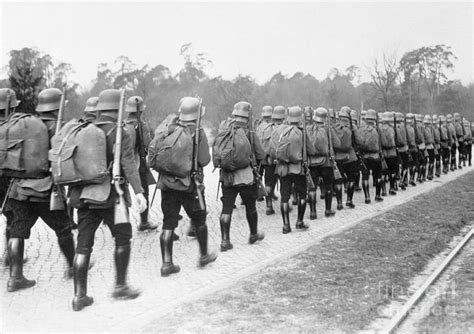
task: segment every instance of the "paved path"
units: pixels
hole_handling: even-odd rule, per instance
[[[129,281],[144,292],[138,299],[130,301],[115,301],[110,296],[114,280],[113,241],[107,228],[103,225],[98,230],[93,254],[96,264],[90,271],[88,291],[95,301],[93,305],[80,312],[72,312],[73,282],[62,277],[66,264],[59,251],[54,233],[39,220],[33,229],[31,238],[26,242],[26,253],[29,259],[24,269],[25,277],[37,280],[37,285],[33,288],[13,293],[6,292],[6,284],[8,277],[8,268],[0,267],[0,332],[20,331],[77,332],[103,331],[112,332],[130,332],[139,330],[151,319],[157,319],[180,303],[194,299],[232,284],[240,278],[262,269],[276,260],[300,252],[327,235],[336,233],[365,219],[404,202],[419,194],[430,190],[474,169],[463,168],[433,181],[412,187],[396,196],[386,197],[383,203],[363,204],[363,196],[361,192],[355,195],[356,210],[345,209],[332,218],[319,218],[313,221],[307,220],[311,228],[305,232],[296,232],[286,235],[281,234],[282,221],[279,212],[279,202],[273,202],[277,213],[271,216],[265,216],[265,202],[258,203],[260,229],[266,232],[266,239],[256,245],[248,245],[248,230],[244,208],[238,204],[232,219],[231,234],[234,250],[220,254],[216,262],[205,269],[197,269],[198,247],[196,240],[188,240],[184,235],[190,221],[186,216],[177,230],[182,239],[174,245],[175,262],[181,266],[181,273],[167,278],[160,278],[161,258],[159,244],[159,232],[134,232],[131,264],[129,270]],[[217,249],[220,241],[219,217],[221,202],[216,200],[217,176],[209,167],[206,172],[206,197],[209,213],[210,249]],[[151,215],[153,221],[161,222],[162,216],[159,207],[160,199],[158,194]],[[318,201],[318,216],[323,216],[323,201]],[[296,220],[296,207],[290,217],[293,227]],[[132,216],[135,226],[137,213],[132,211]],[[0,249],[4,250],[4,237],[0,242]]]

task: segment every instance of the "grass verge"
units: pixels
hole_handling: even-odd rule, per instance
[[[344,232],[326,239],[302,253],[269,266],[257,274],[239,281],[236,285],[195,302],[182,305],[172,313],[145,326],[144,331],[226,332],[247,331],[257,332],[302,331],[321,332],[338,331],[351,332],[362,329],[378,316],[380,308],[401,295],[405,295],[411,279],[418,274],[432,257],[444,249],[453,236],[469,221],[473,219],[474,178],[472,172],[378,216],[367,220]]]

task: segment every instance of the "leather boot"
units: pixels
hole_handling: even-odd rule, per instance
[[[162,258],[163,262],[161,269],[161,276],[166,277],[172,274],[180,272],[180,267],[174,264],[172,255],[173,249],[173,230],[166,230],[164,229],[160,236],[160,245],[162,254]]]
[[[325,199],[326,189],[326,187],[324,183],[320,177],[319,186],[320,184],[320,199]]]
[[[347,195],[346,206],[352,209],[356,207],[355,206],[353,203],[353,197],[355,185],[355,182],[351,180],[351,181],[348,182],[347,193]]]
[[[380,202],[384,200],[383,199],[381,196],[381,191],[382,187],[381,182],[382,184],[382,179],[378,179],[375,181],[375,185],[376,191],[375,200],[376,202]]]
[[[87,295],[87,281],[88,271],[90,259],[90,254],[76,254],[74,260],[73,265],[74,287],[74,297],[72,303],[72,307],[73,311],[80,311],[85,307],[90,306],[93,302],[93,298],[88,296]]]
[[[10,277],[7,284],[7,292],[13,292],[22,289],[30,288],[36,284],[36,280],[30,280],[26,279],[23,275],[23,265],[24,243],[24,239],[20,238],[10,238],[8,242],[8,248],[10,268]]]
[[[416,186],[415,177],[416,169],[415,167],[411,167],[410,170],[410,179],[409,184],[412,186]]]
[[[206,223],[205,223],[195,228],[200,251],[200,256],[198,264],[198,267],[205,267],[206,265],[215,261],[217,257],[217,253],[216,252],[212,252],[208,253],[208,227]]]
[[[354,191],[357,192],[361,191],[363,189],[360,187],[360,183],[361,173],[359,172],[358,171],[356,177],[355,182]]]
[[[434,164],[430,163],[428,164],[427,177],[428,180],[432,180],[433,178],[432,171],[433,173],[433,165]]]
[[[68,269],[65,271],[65,275],[64,276],[69,279],[73,277],[73,264],[75,255],[75,251],[74,240],[72,234],[70,234],[70,235],[66,237],[58,238],[58,243],[61,251],[64,255],[66,259],[68,265]]]
[[[422,182],[424,182],[428,179],[426,178],[427,174],[427,166],[426,164],[422,166],[422,173],[421,171],[422,177]]]
[[[306,199],[300,199],[298,205],[297,220],[296,225],[296,229],[303,230],[305,230],[309,228],[309,226],[303,223],[305,222],[303,221],[306,208]]]
[[[272,188],[270,187],[265,187],[265,188],[267,192],[268,196],[265,197],[266,203],[266,215],[271,215],[275,213],[272,203]]]
[[[249,244],[253,244],[258,241],[260,241],[264,239],[265,235],[263,232],[258,232],[258,214],[256,208],[249,212],[246,208],[246,217],[248,222],[250,233],[249,240]]]
[[[221,252],[224,252],[233,248],[233,246],[231,242],[230,241],[230,233],[231,215],[229,214],[221,214],[220,219],[221,234],[222,240],[220,247]]]
[[[441,161],[439,160],[437,160],[435,166],[436,166],[435,169],[436,169],[435,174],[436,177],[440,177],[441,175]]]
[[[402,169],[400,182],[399,186],[401,190],[406,190],[407,182],[408,170],[405,168],[406,169]]]
[[[334,185],[336,197],[337,203],[337,210],[341,210],[343,209],[342,196],[342,184],[338,183],[337,183]]]
[[[380,178],[378,182],[381,186],[382,191],[381,195],[383,196],[387,196],[386,186],[387,180],[387,175],[383,175],[381,179]]]
[[[123,246],[116,246],[114,256],[116,271],[116,284],[112,296],[113,298],[122,300],[131,299],[135,299],[140,295],[140,291],[131,287],[126,283],[127,273],[129,263],[131,248],[130,244]],[[172,231],[171,231],[169,243],[172,245],[173,244],[172,235]]]
[[[333,193],[332,192],[329,188],[329,191],[327,188],[325,195],[325,215],[326,217],[330,217],[335,215],[335,211],[331,210]]]
[[[397,182],[396,181],[396,175],[392,173],[390,173],[389,176],[389,185],[390,183],[389,194],[391,195],[395,195],[397,194],[395,190],[395,186]]]
[[[362,180],[362,187],[365,197],[365,203],[367,204],[371,203],[369,188],[369,180]]]
[[[314,220],[317,219],[316,205],[317,199],[316,190],[314,189],[315,190],[310,190],[308,194],[309,203],[310,211],[310,220]]]
[[[290,207],[288,202],[283,202],[280,204],[280,208],[283,221],[283,226],[282,233],[285,234],[290,233],[291,231],[290,221],[289,214],[290,211],[289,208]]]

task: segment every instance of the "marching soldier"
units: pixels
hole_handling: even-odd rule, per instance
[[[464,139],[465,145],[465,154],[468,165],[469,166],[471,166],[472,152],[472,131],[471,124],[468,120],[464,119],[464,131],[465,135]]]
[[[125,108],[125,112],[129,113],[126,123],[128,132],[132,140],[132,144],[134,148],[136,163],[139,172],[140,180],[144,190],[144,195],[147,205],[145,210],[141,214],[141,219],[138,228],[139,231],[154,230],[159,226],[150,222],[148,214],[149,210],[149,186],[156,183],[146,163],[146,158],[147,150],[152,138],[150,132],[141,119],[141,114],[146,107],[143,102],[143,99],[139,96],[133,96],[128,99]]]
[[[356,132],[358,130],[359,126],[359,122],[358,115],[356,110],[351,110],[351,116],[353,128]],[[360,183],[361,173],[359,169],[358,169],[356,174],[355,181],[354,191],[357,192],[361,191],[363,189],[360,187]]]
[[[427,162],[426,158],[427,158],[426,146],[424,136],[423,116],[420,114],[415,114],[415,139],[417,147],[418,163],[419,163],[418,174],[417,182],[421,183],[426,181],[426,166]]]
[[[379,151],[380,145],[380,140],[376,126],[377,112],[372,109],[367,110],[364,124],[360,126],[356,140],[356,144],[360,149],[367,167],[367,171],[362,174],[362,186],[365,197],[365,203],[367,204],[371,203],[369,187],[369,180],[370,172],[372,172],[373,182],[376,189],[375,202],[383,201],[381,194],[381,163]]]
[[[350,119],[351,109],[348,107],[342,107],[339,113],[339,121],[334,126],[335,131],[340,143],[339,147],[336,145],[334,146],[335,156],[340,172],[342,173],[347,181],[347,195],[346,206],[350,208],[356,208],[352,200],[354,191],[356,178],[359,173],[357,158],[352,142],[352,133],[350,123]],[[335,183],[335,188],[337,203],[337,209],[340,210],[343,208],[342,203],[342,180]]]
[[[433,180],[434,165],[435,159],[435,149],[434,132],[432,124],[432,119],[430,115],[425,115],[423,122],[424,122],[424,139],[426,147],[428,154],[428,171],[427,180]]]
[[[407,134],[407,130],[404,123],[405,117],[403,113],[397,111],[396,116],[397,125],[396,123],[395,131],[397,131],[396,142],[397,149],[400,156],[401,164],[400,189],[405,190],[408,185],[408,172],[410,165],[409,166],[411,157],[409,152]]]
[[[443,173],[446,174],[448,173],[450,161],[450,140],[448,132],[448,126],[447,128],[446,118],[444,115],[440,115],[440,124],[441,122],[440,131],[440,140],[441,154],[443,167],[442,168]]]
[[[194,97],[185,97],[181,99],[179,107],[179,121],[177,125],[175,124],[169,125],[175,128],[179,126],[194,140],[197,131],[199,131],[199,138],[198,147],[193,149],[192,158],[197,160],[197,170],[192,170],[191,174],[183,179],[175,175],[164,173],[159,173],[158,186],[161,191],[161,207],[163,214],[163,230],[160,237],[160,241],[163,264],[161,268],[161,276],[166,277],[180,271],[180,266],[173,264],[173,238],[174,230],[178,225],[180,218],[179,212],[183,206],[190,219],[197,238],[200,250],[200,255],[198,266],[203,267],[210,263],[215,261],[217,257],[216,252],[208,253],[208,227],[206,223],[206,218],[207,214],[204,201],[204,208],[200,207],[197,185],[190,178],[199,177],[202,184],[203,168],[210,163],[209,146],[205,132],[202,128],[196,129],[198,117],[202,117],[204,113],[200,100]],[[170,129],[166,132],[171,133]]]
[[[316,186],[320,177],[322,180],[321,194],[324,194],[325,206],[325,216],[330,217],[335,215],[335,211],[331,210],[332,203],[334,179],[333,168],[329,159],[330,150],[329,137],[330,135],[334,146],[340,147],[339,139],[333,127],[329,128],[326,124],[329,113],[324,107],[318,107],[314,112],[313,120],[315,121],[308,129],[308,144],[307,149],[309,161],[309,167],[311,176]],[[310,189],[309,195],[310,219],[317,219],[316,206],[316,189]]]
[[[434,144],[435,150],[434,149],[435,157],[435,176],[440,178],[441,174],[441,135],[439,122],[440,118],[435,114],[432,118],[432,124],[434,140]]]
[[[222,195],[221,199],[223,206],[220,218],[220,223],[222,240],[220,248],[222,252],[233,249],[233,245],[230,241],[230,227],[232,214],[236,197],[239,193],[245,206],[246,216],[250,228],[249,244],[253,244],[258,241],[263,240],[265,236],[263,232],[258,232],[258,215],[256,207],[256,202],[258,195],[256,179],[250,162],[254,155],[256,162],[261,161],[265,158],[265,154],[255,133],[249,131],[249,117],[252,110],[251,103],[242,101],[235,104],[232,113],[234,118],[229,122],[233,122],[233,129],[230,131],[237,131],[239,128],[244,130],[249,144],[253,141],[255,145],[254,152],[250,152],[248,159],[249,163],[247,167],[237,169],[233,171],[228,171],[221,168],[220,173],[220,181],[222,184]]]
[[[412,113],[407,113],[406,117],[406,121],[407,141],[409,149],[409,154],[411,155],[410,174],[410,179],[409,184],[412,186],[416,186],[415,179],[415,175],[419,170],[420,166],[418,158],[418,151],[416,143],[415,132],[415,125],[414,127],[415,115]]]
[[[459,145],[457,138],[455,125],[453,123],[453,118],[451,114],[448,114],[446,117],[448,134],[450,149],[450,170],[453,171],[457,169],[456,162],[456,150]]]
[[[397,194],[395,190],[396,176],[399,168],[396,148],[395,135],[394,120],[393,113],[389,111],[382,113],[382,118],[383,122],[380,128],[380,135],[382,149],[385,159],[388,168],[385,177],[388,176],[389,182],[389,195],[395,195]],[[383,184],[386,184],[386,179],[384,179]]]
[[[40,217],[49,227],[55,231],[60,249],[65,257],[68,264],[68,269],[65,273],[66,277],[71,278],[74,255],[74,242],[71,227],[70,219],[65,209],[50,211],[50,204],[51,192],[53,187],[52,176],[50,175],[40,179],[14,178],[8,200],[8,214],[11,218],[10,237],[8,244],[10,268],[10,278],[7,285],[7,290],[11,292],[35,286],[36,281],[26,279],[23,275],[24,240],[30,237],[31,229]],[[39,117],[48,128],[49,139],[54,135],[62,93],[59,89],[49,88],[40,92],[38,96],[38,104],[35,111],[39,113]]]
[[[95,120],[97,116],[96,113],[96,109],[98,101],[98,97],[90,97],[86,102],[86,106],[85,106],[83,119],[86,121],[91,121]]]
[[[463,124],[461,122],[461,118],[459,113],[454,113],[454,122],[455,132],[458,144],[458,151],[459,155],[458,168],[462,170],[463,164],[465,167],[465,157],[464,150],[465,152]]]
[[[130,222],[115,222],[114,210],[118,197],[115,187],[110,186],[110,179],[106,179],[102,184],[96,185],[75,186],[71,187],[70,196],[71,205],[77,209],[78,219],[78,232],[76,254],[74,258],[74,297],[72,303],[73,311],[79,311],[93,303],[93,298],[87,295],[87,280],[90,257],[94,241],[95,233],[102,221],[108,226],[115,240],[115,248],[114,255],[116,274],[116,280],[112,297],[116,299],[133,299],[139,296],[140,292],[130,287],[127,283],[127,272],[131,250],[132,228]],[[96,110],[100,113],[95,123],[106,135],[107,165],[111,165],[114,158],[114,149],[118,127],[117,122],[121,99],[121,91],[114,89],[107,89],[100,93]],[[146,201],[137,168],[131,139],[126,129],[122,134],[122,141],[120,149],[121,155],[120,166],[125,179],[129,182],[134,191],[140,212],[146,210]],[[121,186],[125,195],[127,206],[130,206],[130,195],[128,191],[128,182]]]
[[[283,234],[291,233],[291,229],[289,217],[289,201],[293,183],[298,199],[298,211],[297,216],[296,229],[305,230],[309,228],[303,221],[306,207],[307,187],[305,176],[305,172],[302,159],[303,146],[303,129],[301,125],[303,114],[302,108],[294,106],[289,108],[287,120],[289,124],[280,130],[280,139],[284,136],[288,138],[288,146],[295,149],[288,153],[299,152],[295,155],[301,159],[297,162],[283,161],[279,159],[283,158],[279,155],[276,157],[278,158],[276,170],[280,178],[280,185],[281,201],[280,206],[283,222],[283,226],[282,230]],[[309,156],[315,153],[314,148],[308,137],[306,148]]]

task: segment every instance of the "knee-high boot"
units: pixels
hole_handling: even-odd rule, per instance
[[[336,197],[337,203],[337,210],[341,210],[343,209],[342,198],[342,184],[338,182],[334,185]]]
[[[215,252],[208,252],[208,227],[206,223],[204,223],[196,228],[196,234],[199,246],[200,252],[200,256],[198,264],[198,267],[204,267],[208,264],[215,261],[217,257],[217,253]]]
[[[160,244],[162,256],[163,264],[161,268],[161,276],[166,277],[172,274],[180,272],[180,266],[173,264],[173,230],[168,230],[164,229],[160,236]]]
[[[260,241],[264,239],[265,235],[263,232],[259,232],[258,229],[258,214],[256,208],[249,210],[246,207],[246,217],[248,222],[250,233],[249,240],[249,244],[253,244],[258,241]]]
[[[406,190],[407,183],[407,179],[408,169],[404,168],[405,169],[402,169],[401,175],[400,182],[399,186],[401,190]]]
[[[326,187],[325,200],[325,215],[326,217],[330,217],[335,215],[335,211],[331,210],[333,193],[331,189],[327,189]]]
[[[383,201],[383,198],[381,197],[382,181],[380,177],[379,179],[375,180],[375,185],[376,191],[375,200],[376,202],[380,202]]]
[[[310,227],[304,223],[304,216],[306,208],[306,199],[300,199],[298,205],[297,220],[296,225],[296,229],[306,230]]]
[[[74,297],[72,303],[72,307],[74,311],[80,311],[85,307],[90,306],[93,302],[93,298],[88,296],[87,295],[87,284],[88,270],[90,259],[90,254],[76,254],[74,258],[73,266],[74,286]]]
[[[388,174],[384,174],[377,182],[379,184],[380,184],[382,192],[381,193],[382,196],[387,196],[386,186]]]
[[[365,203],[367,204],[371,203],[369,187],[369,180],[364,180],[363,178],[362,182],[362,186],[365,197]]]
[[[23,275],[23,265],[24,243],[24,238],[10,238],[8,242],[8,247],[10,270],[10,277],[7,284],[7,292],[13,292],[21,289],[25,289],[33,286],[36,284],[35,280],[30,280],[26,279]]]
[[[221,247],[220,245],[221,252],[224,252],[233,248],[233,246],[231,242],[230,241],[230,230],[231,218],[231,214],[221,214],[220,218],[221,238],[222,236]]]
[[[357,172],[355,180],[354,192],[355,191],[357,192],[362,190],[362,188],[360,186],[361,173],[359,172]]]
[[[356,183],[352,180],[351,179],[348,183],[347,192],[347,197],[346,206],[353,209],[355,206],[352,201],[354,192],[355,184]]]
[[[282,233],[285,234],[290,233],[291,231],[290,221],[289,214],[290,210],[289,209],[289,203],[287,202],[281,202],[280,207],[283,223]]]
[[[316,194],[316,190],[314,189],[315,190],[310,190],[308,194],[309,203],[310,211],[310,220],[318,219],[317,218],[316,206],[317,198],[316,200],[317,195]]]
[[[74,240],[72,234],[67,235],[69,236],[58,238],[58,243],[61,251],[65,257],[68,265],[68,268],[65,273],[65,277],[68,278],[72,278],[73,276],[73,264],[74,260],[75,252]]]
[[[275,213],[272,203],[272,197],[273,195],[272,188],[267,186],[268,187],[265,187],[268,196],[265,197],[266,203],[266,215],[271,215]]]
[[[389,186],[390,184],[389,193],[391,195],[395,195],[397,194],[395,190],[396,180],[396,174],[394,173],[390,173],[389,176]]]
[[[131,250],[131,245],[124,245],[122,246],[116,246],[114,256],[116,271],[116,283],[112,297],[116,299],[135,299],[140,295],[140,291],[136,289],[131,288],[126,282],[127,278],[127,273],[129,262]],[[171,234],[170,243],[173,244],[172,233]]]
[[[436,177],[440,177],[441,175],[441,160],[439,159],[437,160],[436,161],[435,166],[436,172],[435,170],[435,175]]]
[[[409,182],[411,186],[416,186],[415,177],[416,171],[416,167],[411,167],[410,170],[410,180]]]

